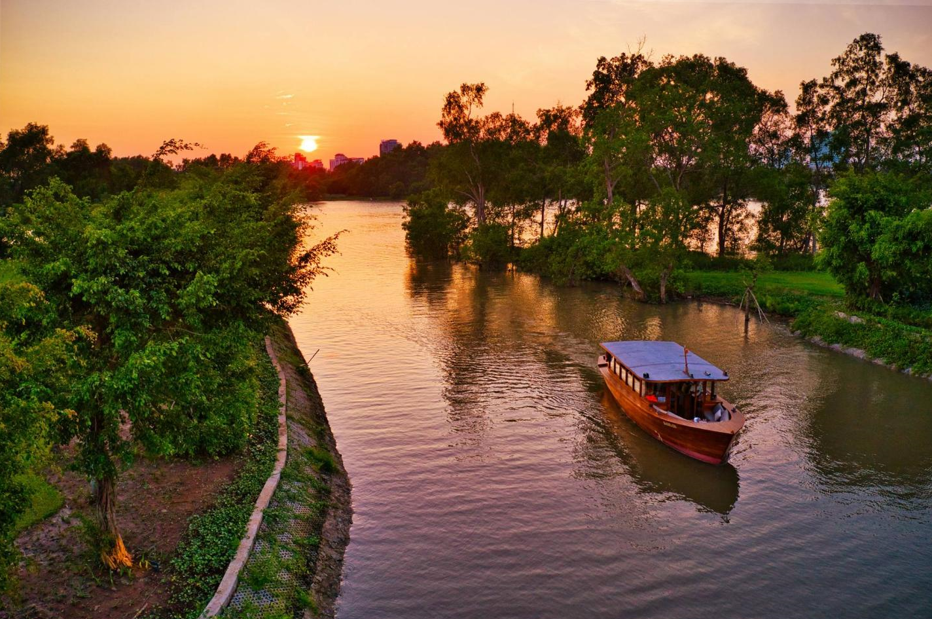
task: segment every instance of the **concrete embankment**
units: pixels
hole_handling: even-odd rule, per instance
[[[281,379],[287,430],[287,459],[279,474],[280,482],[262,514],[261,522],[247,558],[239,563],[231,563],[230,571],[236,571],[235,584],[226,591],[221,587],[213,604],[215,611],[205,610],[208,616],[253,617],[276,616],[332,617],[341,582],[343,555],[348,542],[352,515],[349,480],[336,445],[316,383],[286,323],[273,328],[268,341],[268,350]]]

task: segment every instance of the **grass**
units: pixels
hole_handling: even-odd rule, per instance
[[[331,453],[324,448],[315,446],[307,449],[306,455],[314,468],[319,471],[325,473],[333,473],[337,467],[334,459]]]
[[[879,359],[899,369],[922,375],[932,374],[932,332],[929,312],[889,306],[878,307],[870,311],[852,309],[846,305],[843,287],[828,273],[816,271],[771,271],[760,275],[754,292],[764,311],[793,317],[792,328],[806,337],[819,338],[824,342],[862,350],[872,359]],[[697,270],[680,273],[677,285],[684,294],[725,298],[738,303],[751,276],[747,272],[735,271]],[[853,321],[845,316],[857,316]]]
[[[755,292],[759,295],[811,295],[841,299],[844,295],[844,289],[829,273],[818,271],[770,271],[759,275]],[[728,297],[739,297],[743,294],[746,284],[751,279],[747,272],[705,271],[689,271],[681,274],[680,278],[685,292],[689,293]]]
[[[22,531],[56,513],[64,503],[64,497],[61,492],[42,477],[32,472],[18,476],[17,480],[25,485],[31,497],[30,506],[21,514],[16,523],[15,530],[17,534]]]

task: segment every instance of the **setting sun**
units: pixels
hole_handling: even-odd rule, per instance
[[[318,136],[300,136],[301,142],[300,149],[306,152],[311,152],[316,151],[318,147],[317,142]]]

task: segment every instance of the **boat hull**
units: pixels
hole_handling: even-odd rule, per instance
[[[721,464],[727,461],[736,436],[745,423],[743,414],[727,402],[722,401],[731,414],[731,420],[719,422],[695,422],[662,412],[657,412],[648,402],[610,371],[608,365],[600,363],[599,367],[608,388],[614,398],[628,417],[646,432],[668,446],[692,458],[711,464]]]

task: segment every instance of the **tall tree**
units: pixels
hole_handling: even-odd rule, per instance
[[[610,59],[600,57],[591,78],[585,83],[589,94],[581,107],[586,142],[591,150],[591,159],[595,174],[601,178],[601,186],[605,201],[611,207],[615,200],[616,189],[623,179],[630,181],[641,171],[644,158],[644,133],[640,131],[639,118],[632,89],[641,74],[652,66],[648,58],[639,51],[632,53],[624,53]],[[636,201],[629,196],[626,200],[632,204]]]
[[[495,146],[489,119],[478,116],[478,110],[482,109],[483,99],[489,88],[483,83],[471,84],[463,83],[458,91],[452,91],[446,95],[440,120],[438,124],[449,146],[439,160],[435,169],[445,184],[449,186],[451,191],[464,198],[474,206],[476,222],[480,225],[486,221],[487,194],[491,181],[498,171],[491,160]]]

